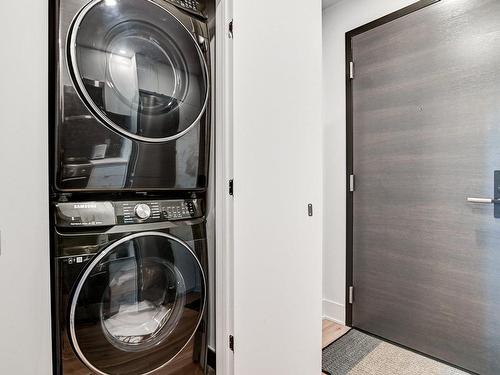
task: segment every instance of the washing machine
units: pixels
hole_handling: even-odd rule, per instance
[[[207,247],[203,201],[198,199],[173,200],[66,202],[54,204],[53,209],[55,229],[53,233],[54,253],[53,313],[54,333],[54,374],[69,375],[107,374],[134,375],[148,374],[169,375],[200,375],[206,373],[207,341]]]
[[[52,173],[52,189],[55,194],[63,192],[169,191],[202,191],[206,189],[210,133],[210,39],[205,6],[196,0],[51,0],[53,24],[51,70],[53,94],[51,105]]]

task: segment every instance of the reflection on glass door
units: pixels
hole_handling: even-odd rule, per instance
[[[179,353],[194,335],[201,320],[205,303],[205,282],[202,268],[196,256],[186,244],[166,234],[160,233],[148,233],[129,236],[117,242],[97,255],[83,274],[75,290],[70,313],[70,331],[73,343],[80,358],[88,367],[106,373],[130,374],[152,371],[166,364]],[[142,361],[134,364],[133,368],[129,367],[133,360]]]
[[[206,107],[208,96],[208,73],[203,54],[192,34],[170,13],[155,3],[145,0],[123,0],[111,3],[98,0],[92,2],[80,12],[73,26],[69,44],[70,60],[73,78],[88,106],[105,124],[121,133],[136,139],[154,142],[164,141],[177,138],[187,132],[199,119]]]

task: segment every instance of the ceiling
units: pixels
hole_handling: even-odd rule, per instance
[[[343,0],[322,0],[322,5],[323,9],[324,9],[330,6],[340,2],[341,1]]]

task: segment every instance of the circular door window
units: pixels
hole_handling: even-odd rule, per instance
[[[173,14],[151,0],[94,0],[81,10],[73,23],[68,40],[69,66],[73,80],[82,99],[98,119],[107,126],[122,134],[135,139],[148,142],[163,142],[178,138],[190,130],[204,113],[208,99],[208,72],[204,56],[194,36]]]
[[[147,374],[165,365],[186,347],[195,334],[202,318],[205,302],[205,280],[202,268],[196,256],[185,243],[167,234],[154,232],[148,232],[128,236],[116,242],[97,255],[86,268],[75,288],[71,301],[69,323],[71,340],[78,356],[92,370],[101,374]]]

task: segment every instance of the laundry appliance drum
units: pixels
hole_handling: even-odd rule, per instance
[[[72,293],[69,315],[69,331],[72,344],[78,356],[93,371],[100,374],[148,374],[166,365],[180,353],[192,339],[202,319],[205,303],[205,277],[199,260],[186,243],[169,234],[157,232],[143,232],[124,237],[98,253],[84,270]]]
[[[151,142],[164,142],[178,138],[188,132],[202,116],[206,108],[209,95],[208,72],[207,65],[199,44],[205,42],[199,40],[170,12],[158,2],[151,0],[94,0],[85,6],[75,17],[67,39],[68,65],[72,79],[79,95],[87,107],[102,123],[118,133],[140,141]]]

